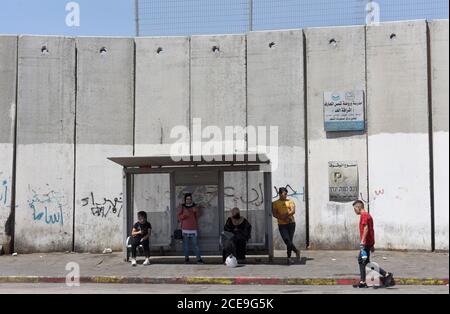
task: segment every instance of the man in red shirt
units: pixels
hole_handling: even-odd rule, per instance
[[[360,231],[360,252],[358,258],[359,265],[361,278],[359,285],[353,286],[356,288],[367,288],[366,277],[366,268],[370,263],[370,254],[375,252],[375,236],[373,219],[371,215],[365,210],[363,202],[358,200],[353,203],[353,206],[356,214],[360,216],[360,223],[359,227]],[[383,277],[384,287],[394,286],[393,274],[387,272],[380,268],[378,270],[379,274]]]

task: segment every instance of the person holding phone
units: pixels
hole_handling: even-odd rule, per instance
[[[136,252],[137,248],[141,245],[143,246],[144,252],[146,258],[143,265],[150,265],[150,239],[152,227],[150,223],[148,222],[147,217],[147,213],[141,210],[138,214],[138,221],[134,225],[132,231],[132,256],[131,263],[134,268],[137,264],[136,257]]]
[[[179,205],[178,212],[178,218],[181,224],[182,233],[183,237],[183,251],[185,258],[185,264],[189,263],[189,245],[191,241],[192,243],[193,249],[197,259],[197,264],[205,264],[201,256],[200,249],[198,243],[198,219],[200,215],[201,206],[194,203],[193,198],[191,193],[189,193],[184,195],[184,204]]]

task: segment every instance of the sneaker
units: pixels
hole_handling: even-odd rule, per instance
[[[190,260],[188,257],[186,257],[184,262],[185,264],[189,264]]]
[[[137,263],[136,259],[132,259],[131,261],[131,265],[134,267],[138,266],[137,265]]]
[[[299,249],[296,253],[296,261],[298,264],[301,260],[301,253]]]
[[[202,265],[206,263],[201,259],[197,261],[197,264]]]
[[[146,259],[145,260],[143,264],[144,265],[150,265],[151,264],[149,259],[148,258]]]
[[[287,258],[287,264],[289,267],[292,263],[292,262],[291,258]]]
[[[368,288],[367,284],[365,283],[360,283],[356,285],[353,285],[353,288],[361,289],[365,289]]]
[[[392,273],[388,273],[386,277],[384,279],[384,286],[387,287],[391,287],[395,286],[395,282],[394,277]]]

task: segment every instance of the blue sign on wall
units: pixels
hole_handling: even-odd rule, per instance
[[[347,91],[343,92],[324,92],[324,119],[325,131],[329,132],[348,131],[365,131],[365,116],[364,95],[364,91]]]

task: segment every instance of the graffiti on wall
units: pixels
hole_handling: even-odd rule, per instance
[[[123,208],[123,195],[122,193],[117,197],[113,199],[104,198],[99,202],[97,202],[95,196],[93,192],[91,192],[89,197],[84,197],[86,198],[81,199],[82,207],[90,207],[91,214],[96,217],[107,218],[111,216],[117,217],[119,218],[122,212]]]
[[[189,193],[193,194],[194,199],[196,203],[206,208],[214,206],[217,206],[218,190],[218,186],[214,185],[201,185],[197,186],[176,186],[177,201],[177,205],[183,203],[185,193]]]
[[[0,190],[0,205],[6,207],[8,206],[7,201],[8,203],[8,182],[7,180],[3,180],[1,181]]]
[[[225,198],[229,198],[235,204],[234,207],[239,207],[238,204],[241,203],[247,206],[253,206],[258,207],[264,204],[264,198],[263,185],[261,182],[258,187],[249,188],[248,192],[248,196],[246,195],[246,191],[241,191],[243,192],[238,191],[235,187],[230,186],[224,187],[224,194]]]
[[[245,191],[241,192],[237,191],[237,189],[231,186],[225,187],[224,194],[225,198],[230,198],[233,202],[235,207],[239,207],[238,204],[241,203],[245,206],[252,206],[259,207],[263,205],[265,200],[264,195],[264,188],[262,183],[259,183],[258,187],[249,188],[248,192],[248,196],[244,195]],[[301,190],[294,189],[291,185],[288,184],[284,187],[289,190],[288,197],[295,199],[299,201],[305,201],[305,190],[304,186]],[[273,200],[277,199],[279,196],[278,192],[280,187],[274,186],[275,196],[273,196]]]
[[[285,187],[288,191],[288,196],[289,198],[293,198],[299,201],[305,201],[305,187],[301,188],[301,191],[293,188],[291,185],[287,184]],[[274,186],[275,191],[275,195],[273,198],[273,199],[277,199],[279,196],[279,188],[281,188],[281,185],[280,187]]]
[[[238,191],[232,186],[225,187],[225,198],[229,198],[233,200],[235,207],[239,207],[237,203],[241,203],[247,206],[252,206],[259,207],[264,205],[264,187],[261,182],[258,187],[248,188],[248,200],[246,195]],[[301,190],[294,189],[289,183],[285,187],[289,192],[288,197],[304,202],[305,200],[305,190],[304,186]],[[275,201],[279,196],[278,191],[280,187],[274,186],[275,191],[275,195],[273,198]]]
[[[33,196],[28,201],[29,207],[33,210],[32,215],[33,221],[45,223],[47,225],[64,225],[64,217],[63,213],[65,205],[65,199],[64,195],[58,192],[52,190],[49,192],[44,194],[40,194],[33,190],[32,189]]]

